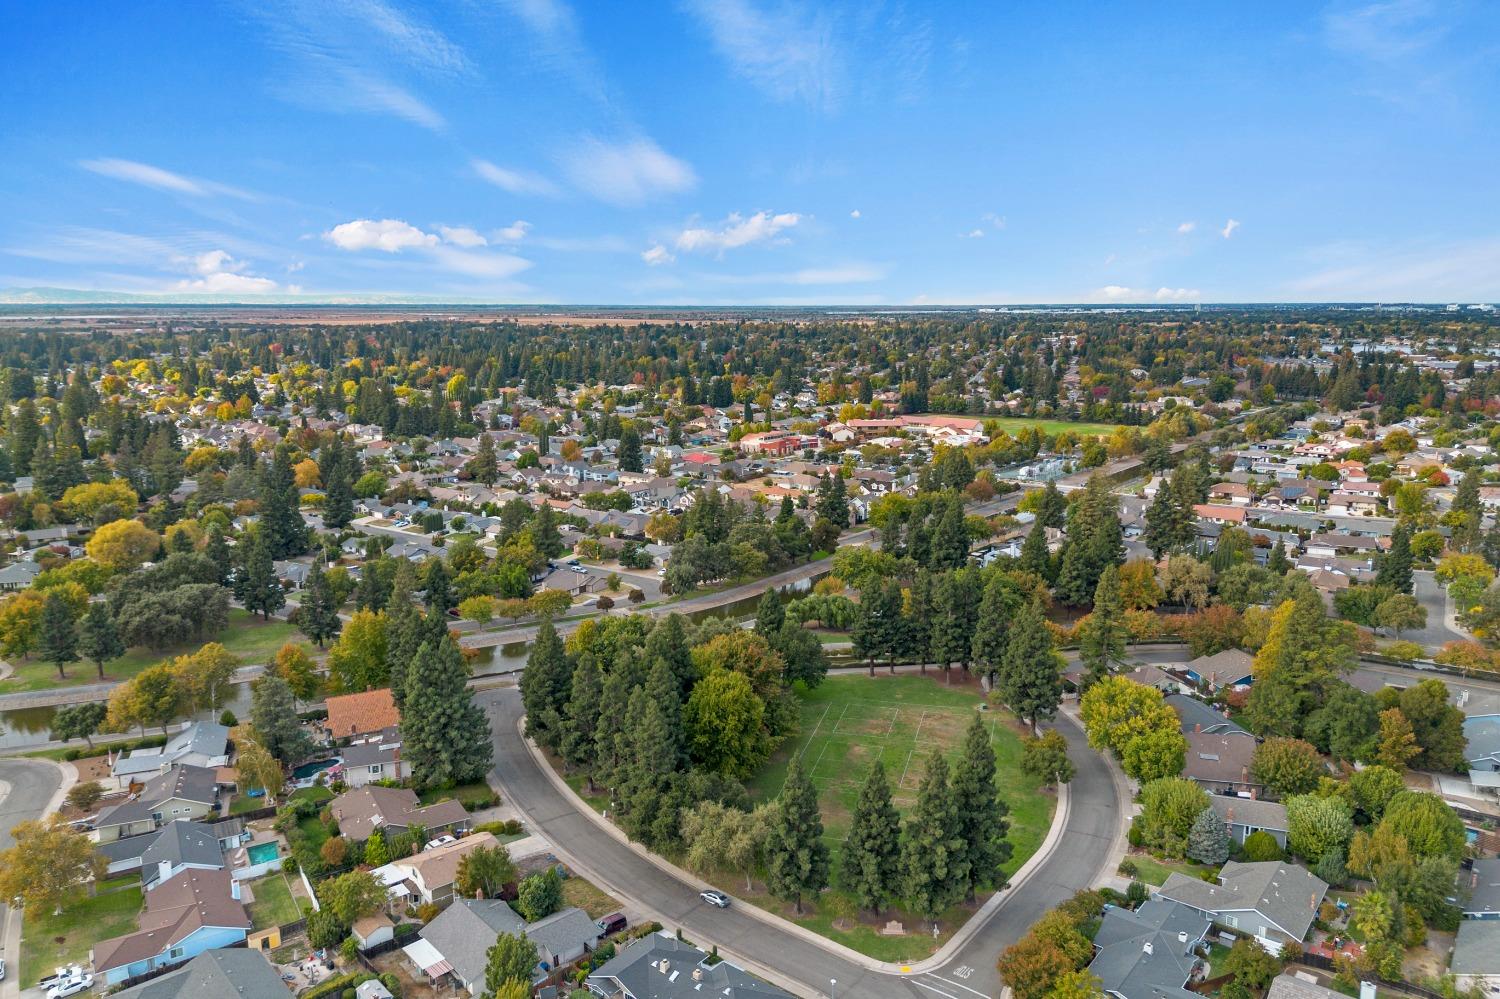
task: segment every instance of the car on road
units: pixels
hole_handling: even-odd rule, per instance
[[[80,994],[93,988],[94,982],[94,976],[90,973],[86,973],[80,976],[71,976],[55,984],[46,991],[46,999],[63,999]]]
[[[704,901],[718,908],[728,908],[730,904],[730,898],[723,892],[713,889],[707,889],[700,893],[700,898]]]

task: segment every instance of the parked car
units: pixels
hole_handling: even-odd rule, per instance
[[[610,935],[621,931],[627,928],[628,924],[626,916],[622,913],[616,912],[602,918],[596,922],[603,935]]]
[[[45,994],[47,999],[63,999],[80,994],[93,988],[94,982],[94,976],[90,973],[86,973],[79,977],[70,977],[50,987]]]
[[[81,966],[76,964],[65,967],[56,967],[51,975],[45,976],[37,982],[37,988],[45,991],[54,985],[71,978],[82,977],[85,973],[85,969]]]
[[[457,841],[455,836],[445,834],[429,841],[424,845],[423,850],[431,850]]]
[[[730,904],[730,898],[724,893],[714,889],[707,889],[700,893],[700,898],[704,901],[718,908],[728,908]]]

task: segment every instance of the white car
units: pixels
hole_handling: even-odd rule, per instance
[[[94,984],[94,976],[90,973],[86,973],[80,977],[70,977],[52,986],[46,993],[46,999],[63,999],[91,990]]]
[[[456,842],[455,836],[445,834],[427,842],[423,847],[423,851],[430,850]]]

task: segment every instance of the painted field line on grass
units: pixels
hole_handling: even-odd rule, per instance
[[[900,780],[898,782],[898,788],[904,787],[905,778],[909,768],[912,756],[916,750],[914,745],[909,751],[905,762]]]
[[[816,735],[827,715],[831,709],[831,703],[826,706],[823,714],[819,719],[814,728],[796,754],[796,758],[800,758],[805,754],[806,748],[810,745],[812,740]]]
[[[846,702],[840,715],[836,720],[831,733],[835,735],[842,734],[839,730],[843,719],[846,715],[851,702]]]
[[[913,736],[913,745],[918,744],[920,741],[921,730],[925,721],[926,710],[924,707],[919,718],[919,722]]]
[[[894,727],[895,721],[899,718],[901,709],[900,707],[892,707],[892,715],[888,724],[888,731],[884,734],[888,737],[892,734]]]

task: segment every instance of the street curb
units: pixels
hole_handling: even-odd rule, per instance
[[[933,954],[917,962],[906,963],[877,961],[846,946],[766,911],[751,903],[743,903],[738,910],[780,931],[790,934],[871,971],[896,976],[920,974],[946,965],[955,953],[985,925],[994,914],[1056,849],[1071,809],[1071,796],[1066,784],[1059,787],[1056,809],[1047,835],[1035,854],[1011,877],[1009,889],[996,892]],[[632,841],[617,827],[585,802],[556,772],[533,741],[524,735],[524,715],[517,723],[518,733],[537,764],[556,788],[572,802],[575,808],[618,841],[663,871],[701,890],[711,887],[707,882]]]

